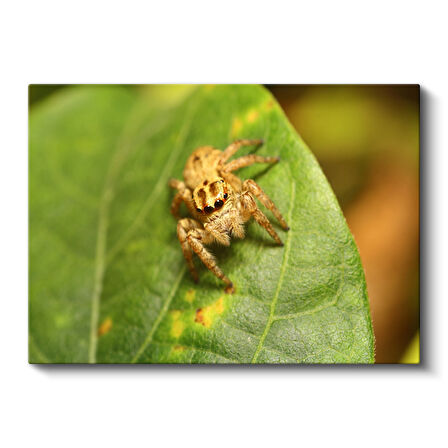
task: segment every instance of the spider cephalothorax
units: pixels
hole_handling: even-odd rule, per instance
[[[226,292],[233,293],[234,286],[217,265],[213,257],[204,246],[214,242],[229,246],[231,237],[244,238],[244,223],[252,217],[264,228],[279,245],[283,244],[268,219],[255,203],[254,196],[272,212],[285,230],[289,229],[279,210],[271,200],[253,180],[249,179],[243,182],[231,172],[254,163],[278,163],[279,157],[265,157],[252,154],[227,162],[238,149],[247,145],[261,145],[263,140],[240,140],[233,143],[223,151],[207,146],[196,149],[188,159],[183,173],[184,182],[174,179],[170,180],[170,185],[178,190],[173,200],[171,208],[172,214],[178,219],[177,234],[186,260],[193,278],[197,281],[198,277],[193,261],[193,251],[215,275],[226,283]],[[179,208],[182,202],[186,204],[191,214],[196,219],[179,217]]]
[[[221,209],[227,201],[231,189],[227,183],[221,178],[216,178],[212,180],[204,180],[201,184],[197,186],[193,192],[193,199],[197,212],[208,215]]]

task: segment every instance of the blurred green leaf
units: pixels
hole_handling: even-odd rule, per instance
[[[177,104],[170,95],[169,107],[159,96],[111,86],[82,87],[61,91],[36,106],[30,117],[30,241],[29,362],[168,363],[254,363],[373,363],[373,337],[364,277],[357,249],[334,196],[315,159],[287,121],[279,106],[266,90],[257,86],[199,86],[184,100],[184,89]],[[288,233],[278,230],[286,246],[278,248],[264,231],[251,222],[245,240],[233,242],[231,248],[214,248],[220,266],[236,285],[236,295],[224,295],[223,284],[202,266],[198,286],[189,277],[176,235],[176,223],[168,211],[173,193],[166,184],[170,177],[180,177],[187,157],[197,146],[212,145],[223,150],[233,139],[263,137],[266,143],[257,153],[282,156],[279,164],[269,167],[258,165],[240,171],[242,178],[254,177],[281,209],[291,228]]]

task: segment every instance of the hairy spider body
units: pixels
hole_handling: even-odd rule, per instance
[[[249,179],[243,182],[232,172],[240,168],[257,163],[275,163],[279,161],[279,157],[266,157],[250,154],[228,162],[235,152],[243,146],[260,145],[264,142],[259,139],[251,140],[243,139],[231,144],[223,151],[207,146],[196,149],[187,160],[183,174],[184,182],[174,179],[170,179],[170,186],[178,190],[171,205],[171,212],[178,221],[177,232],[184,256],[194,280],[198,282],[198,277],[193,261],[193,251],[200,258],[207,268],[226,283],[226,292],[234,293],[234,285],[217,265],[215,259],[205,246],[214,242],[229,246],[231,237],[244,238],[244,223],[253,217],[257,223],[263,227],[279,245],[283,244],[268,219],[255,203],[255,197],[272,212],[285,230],[289,229],[283,217],[273,202],[253,180]],[[193,218],[179,218],[179,207],[184,202]]]

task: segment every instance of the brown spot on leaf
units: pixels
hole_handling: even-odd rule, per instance
[[[102,336],[106,334],[111,330],[112,326],[112,319],[109,317],[107,317],[99,327],[98,330],[98,336]]]
[[[266,103],[266,109],[270,110],[271,109],[272,109],[274,105],[274,101],[272,99],[270,100]]]
[[[216,317],[224,312],[224,297],[220,297],[217,301],[206,307],[196,309],[195,322],[202,325],[207,328],[211,327]]]
[[[199,323],[205,326],[204,320],[204,316],[202,308],[198,308],[196,311],[195,320],[196,323]]]
[[[183,352],[186,348],[184,346],[180,345],[176,345],[173,347],[173,351],[176,352]]]

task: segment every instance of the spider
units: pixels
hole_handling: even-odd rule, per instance
[[[264,142],[260,139],[241,139],[232,143],[223,151],[207,146],[196,149],[187,160],[183,173],[184,182],[174,179],[170,179],[169,186],[177,190],[172,202],[171,212],[178,221],[177,234],[184,256],[194,281],[198,283],[198,275],[193,262],[193,252],[197,255],[208,269],[217,277],[226,283],[225,293],[234,293],[234,285],[218,266],[213,256],[205,246],[215,242],[229,247],[231,237],[244,238],[244,223],[253,217],[258,224],[264,228],[279,245],[283,244],[267,217],[258,207],[254,199],[255,197],[267,208],[272,211],[284,230],[290,230],[277,207],[254,180],[249,179],[242,182],[232,171],[257,163],[278,163],[280,157],[265,157],[253,154],[243,156],[229,162],[228,161],[241,147],[252,145],[260,146]],[[179,211],[182,202],[184,202],[193,218],[180,218]]]

